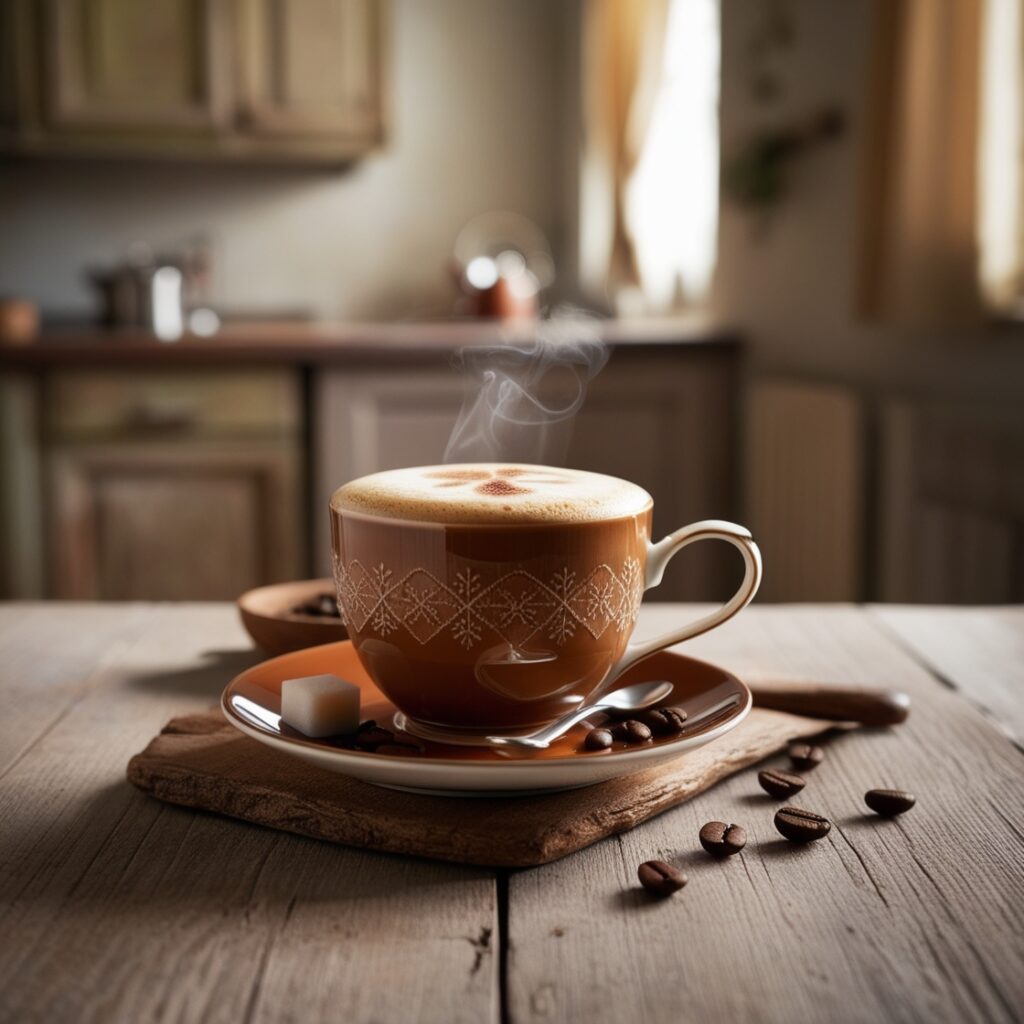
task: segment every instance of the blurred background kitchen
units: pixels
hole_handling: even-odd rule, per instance
[[[0,596],[119,599],[227,599],[258,583],[328,574],[327,498],[342,481],[383,467],[439,462],[471,382],[455,366],[459,349],[533,337],[538,320],[565,302],[590,313],[611,354],[576,419],[568,463],[632,478],[654,494],[660,531],[706,516],[747,522],[766,554],[762,600],[1024,601],[1024,20],[1018,0],[192,0],[4,0],[0,27]],[[706,599],[728,590],[734,569],[726,552],[697,552],[679,559],[659,598]]]

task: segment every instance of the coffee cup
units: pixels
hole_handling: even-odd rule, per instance
[[[625,670],[651,654],[725,623],[753,599],[761,578],[761,558],[748,530],[713,519],[683,527],[654,544],[650,539],[653,500],[645,490],[627,481],[601,474],[542,466],[484,463],[411,468],[381,472],[350,482],[335,492],[330,503],[333,560],[339,607],[360,660],[380,689],[400,710],[402,727],[421,736],[469,743],[491,734],[524,732],[539,728],[610,687]],[[686,545],[710,539],[726,540],[741,552],[746,570],[736,593],[718,609],[652,640],[630,641],[644,592],[660,584],[667,562]]]

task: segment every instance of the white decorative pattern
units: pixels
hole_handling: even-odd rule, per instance
[[[469,568],[463,569],[447,584],[423,568],[413,569],[396,581],[393,572],[382,563],[370,570],[356,559],[345,566],[335,556],[334,571],[340,607],[345,622],[356,632],[370,632],[385,638],[401,626],[422,645],[446,631],[468,650],[492,633],[516,648],[539,634],[561,647],[582,627],[596,640],[612,627],[619,633],[632,631],[643,595],[643,577],[638,559],[628,558],[619,573],[602,563],[580,579],[576,572],[564,567],[555,572],[547,583],[523,569],[512,570],[487,583]]]

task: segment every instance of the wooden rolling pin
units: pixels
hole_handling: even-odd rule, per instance
[[[754,706],[814,718],[855,722],[870,726],[884,726],[902,723],[908,717],[910,710],[910,697],[902,691],[809,684],[802,686],[788,684],[776,686],[764,686],[750,685]]]

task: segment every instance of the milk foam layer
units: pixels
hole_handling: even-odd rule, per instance
[[[341,487],[332,497],[331,506],[335,509],[388,518],[430,522],[477,524],[530,522],[535,523],[565,523],[615,519],[643,512],[652,502],[650,495],[635,484],[613,477],[577,470],[507,463],[482,463],[432,466],[387,471],[360,478]]]

